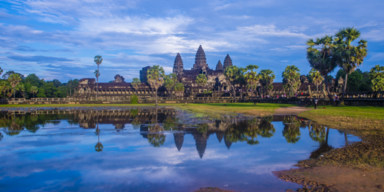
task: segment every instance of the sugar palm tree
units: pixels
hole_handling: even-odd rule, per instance
[[[231,85],[233,93],[233,97],[235,103],[236,101],[236,94],[235,85],[240,82],[238,81],[242,78],[243,74],[243,69],[239,68],[236,66],[228,66],[230,67],[226,67],[225,70],[224,75],[225,75],[227,80]]]
[[[16,90],[15,90],[17,85],[20,83],[21,79],[19,74],[14,74],[16,73],[12,74],[11,74],[8,79],[8,80],[13,88],[14,98],[15,100],[15,94]]]
[[[318,90],[318,85],[322,83],[320,82],[323,82],[324,78],[321,76],[320,72],[315,69],[311,69],[311,71],[309,73],[310,78],[312,79],[312,84],[313,82],[316,86],[317,92]]]
[[[137,96],[138,93],[138,89],[141,83],[140,79],[138,78],[133,78],[132,83],[131,84],[134,89],[135,89],[136,93]]]
[[[343,69],[345,73],[344,86],[342,97],[344,100],[344,96],[347,89],[348,74],[352,73],[356,68],[363,64],[363,60],[367,55],[368,50],[367,49],[367,41],[362,39],[359,41],[357,46],[352,45],[352,42],[359,38],[361,34],[357,29],[353,28],[344,28],[339,31],[336,35],[335,42],[336,46],[335,47],[334,56],[339,67]]]
[[[151,87],[155,89],[155,90],[156,96],[155,94],[156,100],[156,106],[158,105],[157,94],[158,88],[164,84],[164,77],[165,79],[164,69],[158,65],[154,65],[154,66],[150,68],[147,72],[148,83],[149,83]]]
[[[260,75],[258,75],[256,70],[259,68],[257,65],[251,65],[253,64],[249,65],[245,68],[246,72],[244,74],[244,78],[246,82],[249,86],[251,90],[251,96],[252,98],[252,93],[256,87],[257,82],[260,80]]]
[[[375,91],[384,91],[384,66],[381,66],[377,65],[371,69],[369,74],[372,84],[372,90]]]
[[[283,79],[284,79],[286,84],[289,85],[290,89],[290,93],[289,91],[290,97],[292,93],[293,95],[294,88],[297,89],[300,84],[300,75],[299,71],[301,71],[294,65],[290,65],[289,67],[288,65],[282,75]]]
[[[315,42],[312,38],[307,41],[308,48],[307,49],[307,59],[309,62],[311,67],[316,70],[319,71],[320,75],[325,79],[325,84],[328,95],[328,97],[331,97],[329,91],[328,82],[327,78],[328,74],[332,72],[336,67],[337,66],[335,58],[333,57],[335,44],[332,36],[325,36],[321,38],[317,38]]]
[[[34,94],[33,95],[33,98],[38,91],[38,88],[36,86],[32,86],[30,89],[30,93]]]
[[[265,70],[261,70],[259,74],[260,78],[260,82],[263,88],[263,96],[265,92],[266,89],[267,91],[267,92],[273,88],[273,85],[272,85],[274,78],[275,80],[275,76],[273,72],[274,71],[272,71],[268,69]]]
[[[199,74],[196,78],[196,82],[199,86],[204,87],[207,83],[207,79],[206,75],[202,74]]]
[[[174,73],[172,73],[166,76],[165,77],[164,82],[164,86],[167,90],[169,94],[168,94],[171,98],[172,99],[173,99],[173,95],[172,92],[174,89],[177,82],[177,75]]]
[[[97,67],[97,72],[95,71],[96,78],[97,80],[96,95],[96,99],[97,101],[98,89],[98,78],[100,75],[99,69],[99,65],[101,64],[103,60],[102,56],[98,55],[94,57],[94,61],[97,65],[98,69]]]

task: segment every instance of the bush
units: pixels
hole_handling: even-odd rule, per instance
[[[138,104],[138,96],[134,94],[130,96],[131,104]]]

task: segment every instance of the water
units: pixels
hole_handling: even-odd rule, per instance
[[[344,146],[347,142],[360,141],[357,137],[292,116],[273,116],[262,118],[257,118],[241,115],[224,116],[219,119],[212,119],[202,114],[195,114],[170,108],[141,108],[137,109],[125,108],[78,108],[69,110],[64,108],[55,110],[48,109],[40,110],[21,109],[23,114],[18,114],[20,109],[14,109],[14,112],[5,112],[0,115],[0,190],[5,191],[182,191],[192,191],[204,187],[216,187],[238,191],[283,191],[287,189],[298,189],[300,185],[280,180],[272,172],[289,169],[300,160],[321,155],[320,151],[324,151]]]

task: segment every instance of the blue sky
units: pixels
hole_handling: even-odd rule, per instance
[[[384,57],[384,11],[383,13],[384,1],[380,0],[359,1],[355,0],[290,0],[243,0],[239,1],[219,0],[206,1],[202,0],[187,1],[165,0],[118,0],[114,1],[100,0],[68,0],[64,1],[42,0],[2,0],[0,4],[0,66],[4,71],[13,70],[22,74],[34,73],[46,80],[58,79],[63,82],[77,78],[92,78],[97,65],[92,61],[95,55],[102,55],[104,60],[100,67],[100,82],[113,80],[114,75],[119,74],[125,77],[127,81],[139,76],[139,70],[144,66],[162,65],[168,73],[172,70],[175,55],[181,53],[185,69],[192,68],[197,48],[201,44],[205,50],[209,67],[214,69],[219,59],[222,63],[227,53],[230,55],[235,65],[244,67],[249,64],[256,64],[262,69],[272,69],[276,75],[275,83],[281,81],[281,73],[287,65],[297,65],[302,74],[307,74],[310,70],[306,57],[306,47],[305,43],[308,39],[334,34],[340,29],[346,27],[355,27],[361,31],[362,37],[368,41],[369,53],[360,70],[366,71],[378,64],[383,65]]]

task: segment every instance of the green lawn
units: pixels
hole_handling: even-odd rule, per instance
[[[300,116],[314,120],[322,124],[330,126],[334,128],[355,129],[384,129],[384,107],[357,106],[325,106],[324,110],[322,105],[318,108],[320,109],[308,111],[298,114]]]

